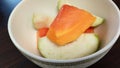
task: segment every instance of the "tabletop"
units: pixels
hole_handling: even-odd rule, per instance
[[[0,0],[0,68],[39,68],[39,67],[27,59],[19,52],[10,39],[8,33],[7,26],[7,22],[10,14],[13,9],[21,0]],[[93,65],[88,68],[120,68],[120,52],[119,54],[120,50],[120,36],[119,38],[116,43],[115,43],[113,47],[108,54],[99,61]],[[120,0],[113,0],[117,5],[120,9]]]

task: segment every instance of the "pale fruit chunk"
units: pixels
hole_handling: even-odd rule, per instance
[[[53,19],[51,19],[53,18],[49,16],[44,14],[34,13],[33,16],[32,20],[34,21],[32,21],[33,23],[34,28],[38,30],[39,29],[44,27],[48,27],[51,23]]]
[[[96,19],[95,21],[92,25],[92,27],[96,27],[100,25],[104,22],[104,19],[102,17],[96,16],[95,15]]]
[[[51,59],[56,59],[60,60],[64,59],[68,60],[66,59],[71,59],[83,57],[89,55],[93,53],[97,50],[99,45],[99,41],[98,36],[95,35],[97,34],[91,33],[85,33],[83,34],[75,41],[68,44],[64,46],[59,46],[50,41],[47,37],[39,38],[38,41],[38,47],[40,52],[43,56],[43,57]]]
[[[70,5],[69,1],[67,0],[58,0],[57,6],[58,12],[64,4],[66,4]]]

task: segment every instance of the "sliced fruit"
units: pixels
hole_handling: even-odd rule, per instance
[[[92,27],[96,27],[100,25],[104,22],[104,19],[100,17],[96,16],[95,15],[96,19],[95,21],[92,25]]]
[[[92,27],[96,27],[103,23],[104,19],[101,17],[94,15],[96,18],[95,22],[92,24]],[[58,0],[58,5],[57,3],[58,12],[62,6],[66,4],[71,5],[73,5],[68,2],[71,0]]]
[[[87,33],[94,33],[94,27],[91,27],[89,28],[84,32]]]
[[[40,37],[42,37],[46,36],[47,33],[49,29],[48,27],[42,27],[44,28],[40,28],[37,33],[38,33],[39,38]]]
[[[58,46],[52,42],[46,37],[39,38],[38,41],[38,48],[40,52],[43,56],[44,57],[50,59],[60,59],[58,60],[65,59],[71,59],[83,57],[91,54],[95,52],[98,48],[99,44],[99,40],[98,36],[95,35],[97,34],[91,33],[83,33],[77,40],[68,44],[64,46]]]
[[[57,16],[51,25],[47,34],[47,36],[50,40],[59,45],[64,45],[75,40],[83,33],[92,25],[95,20],[95,17],[93,15],[86,11],[81,9],[79,9],[73,6],[68,5],[64,5],[59,12]]]
[[[35,29],[39,30],[39,29],[44,27],[48,27],[49,25],[52,21],[51,17],[44,14],[35,13],[34,15],[33,13],[33,25]]]
[[[57,6],[58,12],[60,10],[62,6],[66,4],[70,5],[71,4],[67,1],[69,0],[58,0]]]

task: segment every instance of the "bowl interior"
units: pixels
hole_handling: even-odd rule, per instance
[[[33,27],[32,22],[32,17],[34,13],[38,13],[50,15],[50,16],[55,17],[57,13],[56,7],[57,5],[57,0],[35,0],[37,1],[31,0],[26,0],[22,2],[16,7],[16,8],[13,12],[10,19],[9,24],[9,29],[11,30],[10,34],[11,33],[14,39],[13,41],[17,42],[19,46],[23,48],[29,52],[34,54],[36,55],[40,55],[40,53],[38,51],[36,41],[36,31]],[[99,36],[101,40],[101,45],[100,47],[102,48],[106,46],[113,38],[116,34],[118,30],[119,24],[119,16],[117,11],[113,5],[113,4],[108,1],[110,0],[69,0],[71,4],[72,4],[80,8],[87,10],[93,14],[97,15],[98,16],[103,17],[105,20],[104,24],[100,25],[102,26],[97,27],[95,31],[96,31],[96,32]]]

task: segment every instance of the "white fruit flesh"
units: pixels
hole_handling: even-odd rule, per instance
[[[104,19],[100,17],[96,16],[95,15],[96,19],[95,21],[92,25],[92,27],[95,27],[101,25],[103,23]]]
[[[32,20],[34,28],[38,30],[40,28],[44,27],[48,27],[52,21],[52,18],[51,17],[44,14],[35,13],[34,15],[33,13],[33,22]]]
[[[64,59],[68,60],[66,59],[71,59],[78,58],[89,55],[95,52],[98,48],[99,44],[99,40],[97,36],[95,35],[97,34],[91,33],[85,33],[83,34],[75,41],[68,44],[64,46],[59,46],[50,41],[47,37],[39,38],[38,41],[38,47],[41,54],[45,57],[51,59],[57,59],[59,60]]]
[[[65,4],[69,4],[69,5],[71,4],[67,1],[69,0],[58,0],[57,8],[59,11],[61,7]]]

